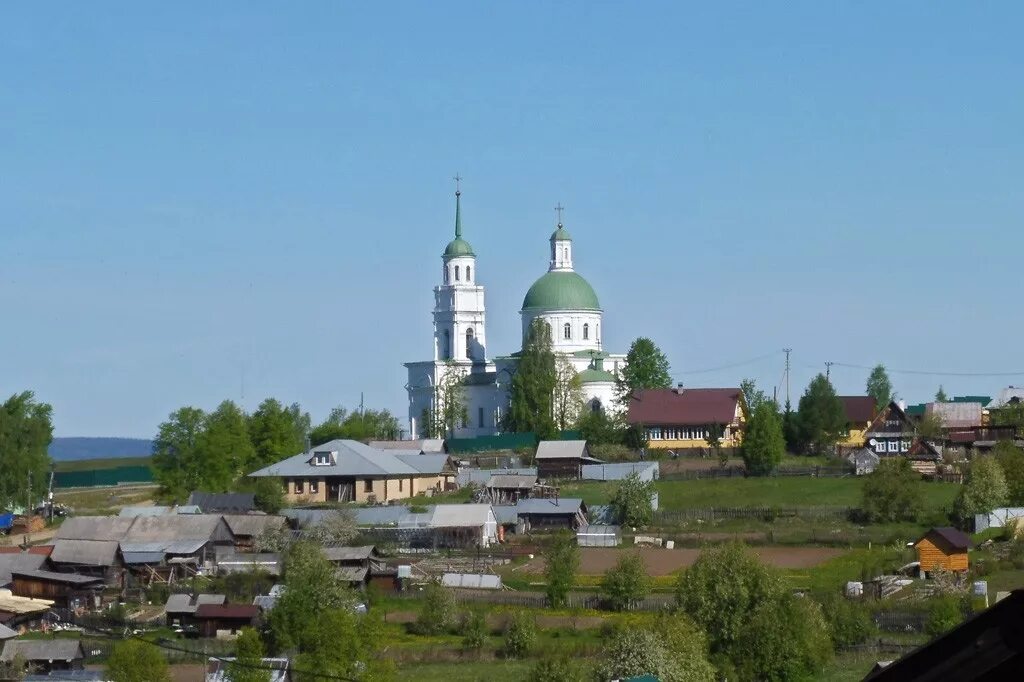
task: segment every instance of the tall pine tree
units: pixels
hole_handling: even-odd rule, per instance
[[[801,448],[811,454],[827,454],[837,442],[846,425],[845,411],[843,405],[827,377],[820,373],[811,382],[799,402],[797,416],[799,437]]]
[[[551,330],[548,323],[536,318],[530,326],[526,341],[510,384],[510,405],[505,427],[509,432],[533,432],[541,440],[555,437],[556,431],[553,410],[553,401],[557,378],[555,355],[552,350]]]

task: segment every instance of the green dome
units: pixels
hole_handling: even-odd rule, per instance
[[[585,279],[575,272],[569,271],[550,271],[538,279],[529,289],[524,299],[522,310],[600,310],[598,299],[592,287]]]
[[[569,233],[560,223],[558,227],[552,234],[551,239],[553,241],[572,241],[571,235]]]
[[[445,259],[448,259],[463,256],[475,256],[471,246],[468,242],[460,237],[457,238],[448,243],[443,255]]]
[[[608,371],[589,368],[579,373],[580,382],[583,384],[602,383],[615,383],[615,376]]]

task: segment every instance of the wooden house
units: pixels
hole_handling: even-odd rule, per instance
[[[694,452],[711,450],[708,440],[718,430],[720,446],[730,451],[740,445],[748,414],[748,410],[741,388],[684,388],[680,385],[673,389],[648,389],[637,391],[629,402],[626,418],[629,425],[643,428],[650,449],[677,450]]]
[[[260,616],[259,606],[247,604],[203,604],[197,607],[194,617],[201,637],[210,638],[229,638],[237,635],[240,630],[245,627],[256,627]]]
[[[79,639],[54,639],[52,640],[13,640],[5,642],[0,658],[0,663],[11,664],[19,662],[31,667],[32,671],[44,674],[53,672],[82,670],[85,657],[83,645]],[[63,679],[56,676],[52,679]]]
[[[877,414],[875,399],[870,396],[838,396],[844,408],[845,424],[844,431],[837,445],[843,448],[858,448],[864,445],[866,431],[870,426]]]
[[[964,533],[952,527],[937,527],[931,529],[919,540],[915,544],[921,571],[928,573],[941,569],[958,572],[967,571],[969,566],[968,555],[970,544],[970,538]]]
[[[99,600],[104,584],[102,578],[71,573],[60,573],[42,570],[12,571],[12,594],[20,597],[49,600],[59,607],[72,609],[83,608],[94,608],[99,606]]]
[[[916,423],[909,417],[901,406],[894,401],[882,409],[867,428],[864,446],[868,448],[882,459],[899,456],[908,459],[915,470],[924,475],[934,475],[937,471],[937,465],[941,460],[941,453],[934,444],[918,435]]]
[[[542,441],[538,445],[535,457],[538,477],[543,480],[556,479],[570,479],[579,480],[582,476],[582,467],[586,464],[599,464],[603,462],[590,456],[586,441],[582,440]]]

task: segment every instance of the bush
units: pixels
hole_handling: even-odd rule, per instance
[[[651,502],[654,491],[654,485],[652,481],[643,481],[637,472],[632,472],[620,483],[610,503],[618,519],[624,526],[641,527],[649,525],[653,517],[653,511]]]
[[[565,605],[567,596],[574,584],[579,564],[579,548],[573,535],[567,532],[557,534],[552,540],[547,550],[544,554],[545,563],[546,594],[549,605],[555,608],[559,608]]]
[[[534,617],[526,611],[516,611],[510,620],[506,629],[504,647],[505,654],[510,657],[521,658],[527,656],[534,646],[537,636],[537,629]]]
[[[605,573],[601,586],[601,590],[613,610],[620,611],[632,608],[636,602],[645,597],[650,591],[650,581],[640,555],[635,553],[630,553],[621,557],[615,566]]]
[[[442,634],[452,628],[455,608],[454,599],[450,591],[437,583],[429,583],[424,591],[424,605],[414,625],[414,631],[419,634],[430,635]]]
[[[956,596],[946,595],[931,599],[928,608],[928,613],[925,625],[925,632],[932,637],[937,637],[949,631],[962,622],[963,614],[961,602]]]
[[[874,633],[876,628],[868,610],[863,603],[847,599],[837,594],[831,594],[821,600],[823,613],[832,633],[833,644],[837,647],[845,647],[865,643]]]
[[[479,610],[464,614],[462,631],[463,637],[463,646],[468,650],[479,652],[485,646],[489,633],[486,622],[485,614]]]
[[[528,678],[528,682],[582,682],[583,678],[578,669],[565,657],[541,659],[532,669]]]
[[[923,497],[919,486],[920,475],[912,469],[909,459],[895,458],[883,459],[876,470],[866,477],[863,486],[862,510],[870,522],[882,522],[915,521],[923,507]]]

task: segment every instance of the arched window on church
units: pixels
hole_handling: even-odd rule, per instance
[[[602,411],[602,404],[599,399],[595,398],[591,402],[590,406],[592,413],[597,414]]]
[[[450,279],[449,272],[447,265],[443,268],[443,278],[444,284],[448,285]]]
[[[546,322],[545,324],[548,337],[549,340],[554,338],[553,337],[553,330],[551,324]]]
[[[454,277],[455,281],[460,281],[460,266],[456,265],[454,268]]]
[[[569,341],[572,337],[571,332],[571,327],[570,323],[565,323],[563,326],[563,338]]]
[[[466,339],[466,357],[472,360],[473,356],[474,333],[472,328],[468,328],[465,335]]]
[[[447,330],[444,331],[444,336],[443,359],[447,360],[451,358],[451,343],[450,332]]]
[[[471,266],[466,265],[466,280],[467,282],[471,282]]]
[[[589,338],[589,324],[585,323],[582,328],[582,336],[583,340],[588,340]]]

